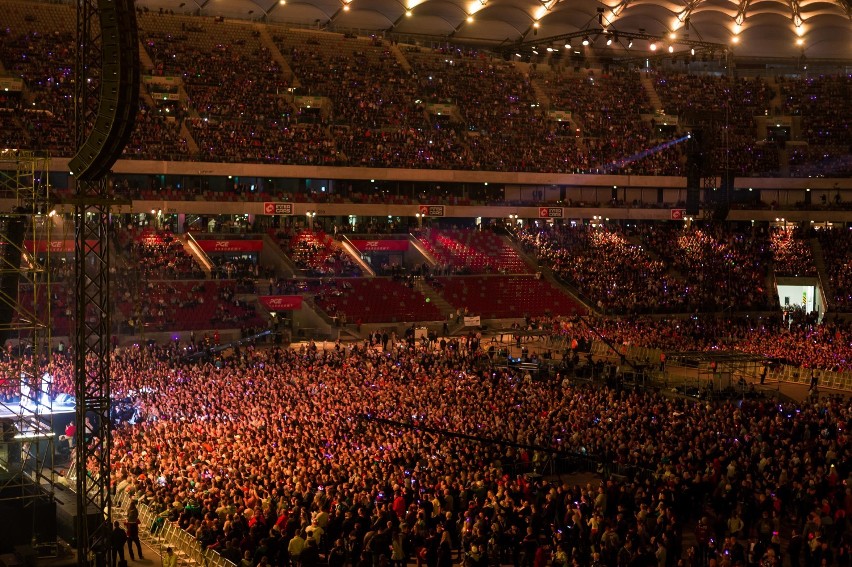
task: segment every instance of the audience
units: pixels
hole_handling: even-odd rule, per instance
[[[788,559],[814,564],[826,557],[848,558],[849,445],[847,435],[852,409],[848,401],[831,399],[795,404],[760,399],[709,403],[611,387],[573,385],[568,381],[526,381],[518,371],[484,368],[470,341],[454,341],[442,348],[389,336],[386,349],[370,344],[319,349],[312,344],[293,350],[245,348],[215,363],[178,361],[180,345],[120,349],[113,355],[114,392],[131,397],[138,408],[136,422],[115,428],[112,485],[188,531],[203,545],[233,560],[245,556],[249,565],[286,563],[303,546],[351,565],[389,562],[392,551],[404,560],[424,560],[444,554],[449,565],[457,551],[464,563],[532,565],[544,561],[565,565],[688,564],[779,565]],[[524,473],[542,471],[553,450],[558,462],[586,463],[604,473],[604,481],[580,485]],[[73,374],[61,363],[55,370],[54,390],[68,390]],[[287,545],[300,533],[306,545]],[[795,546],[799,534],[808,545]]]
[[[169,80],[167,85],[153,80],[144,86],[136,128],[124,154],[125,158],[309,165],[645,175],[684,175],[685,155],[680,143],[687,127],[710,131],[714,160],[742,176],[766,176],[789,175],[844,175],[850,172],[848,118],[842,114],[849,77],[841,75],[801,79],[778,78],[778,88],[766,80],[652,71],[653,85],[663,108],[651,108],[650,94],[637,71],[618,68],[573,70],[557,65],[546,71],[524,70],[500,58],[471,48],[397,46],[376,37],[360,38],[303,30],[257,29],[227,21],[140,10],[138,19],[146,73]],[[73,49],[73,15],[68,6],[18,5],[4,12],[0,29],[0,64],[24,80],[23,105],[0,103],[0,133],[24,131],[23,139],[13,142],[61,156],[73,154]],[[802,134],[787,149],[787,163],[781,168],[779,148],[785,141],[758,135],[754,118],[774,112],[802,116]],[[651,114],[655,111],[678,117],[681,130],[663,135]],[[551,111],[570,112],[570,119],[559,121]],[[781,107],[770,108],[776,93],[781,95]]]

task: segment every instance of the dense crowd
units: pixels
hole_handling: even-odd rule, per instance
[[[491,368],[470,341],[451,341],[442,348],[390,337],[385,345],[338,345],[324,352],[312,345],[295,350],[245,348],[216,364],[179,361],[179,345],[116,351],[112,364],[114,391],[133,398],[139,409],[138,422],[114,430],[113,485],[189,531],[201,544],[245,565],[317,565],[321,555],[331,565],[382,565],[412,561],[432,566],[450,565],[459,558],[467,565],[709,565],[839,565],[849,563],[848,514],[851,510],[848,430],[852,409],[847,401],[832,400],[780,406],[770,400],[709,403],[602,387],[524,380],[519,373]],[[632,472],[582,486],[523,474],[542,469],[552,451],[560,451],[558,459]],[[59,390],[69,387],[72,375],[60,363],[53,385]],[[684,532],[694,533],[695,544],[686,544]]]
[[[816,368],[835,371],[852,371],[852,345],[849,324],[839,319],[815,324],[811,315],[790,310],[787,314],[757,317],[741,316],[728,317],[696,316],[686,319],[655,319],[647,318],[595,319],[595,327],[613,344],[657,348],[667,351],[701,351],[732,350],[761,356],[794,366]],[[594,339],[595,335],[589,334],[587,338]]]
[[[817,231],[816,236],[821,245],[828,280],[830,300],[836,309],[846,312],[852,310],[852,230],[838,228]]]
[[[359,38],[303,31],[283,33],[274,27],[258,29],[229,22],[141,11],[138,19],[146,69],[155,79],[145,85],[135,131],[125,152],[126,158],[293,164],[543,172],[683,175],[684,153],[677,133],[663,133],[650,115],[655,111],[678,117],[680,125],[705,126],[715,140],[715,160],[742,175],[778,175],[783,172],[777,143],[758,134],[754,116],[785,113],[803,116],[802,143],[787,153],[791,173],[841,175],[849,171],[849,120],[843,111],[850,78],[844,75],[781,80],[778,87],[765,80],[655,72],[652,87],[641,84],[638,71],[617,69],[573,71],[557,66],[546,72],[526,70],[501,58],[472,49],[398,46],[376,38]],[[25,110],[13,118],[0,110],[0,130],[23,130],[25,144],[50,150],[55,155],[70,155],[73,146],[71,105],[73,58],[70,7],[16,4],[3,14],[0,56],[4,68],[24,79]],[[656,90],[664,108],[652,109],[647,88]],[[559,122],[550,111],[569,112],[572,118]],[[777,91],[781,93],[782,107],[770,108]]]
[[[763,237],[719,227],[693,227],[642,224],[627,228],[599,225],[530,227],[517,231],[516,235],[524,249],[534,254],[540,263],[553,269],[555,273],[591,299],[600,308],[610,313],[676,312],[715,311],[731,307],[740,310],[760,310],[772,307],[765,283],[768,248]]]
[[[770,244],[773,256],[773,268],[776,275],[783,276],[803,277],[808,276],[812,277],[817,275],[817,269],[811,248],[807,241],[803,238],[802,231],[794,228],[782,229],[773,230],[770,235]]]

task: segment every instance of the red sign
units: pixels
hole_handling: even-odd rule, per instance
[[[355,248],[361,252],[403,252],[408,250],[409,246],[408,240],[361,240],[351,239],[350,241]]]
[[[259,301],[271,312],[294,310],[299,310],[301,309],[303,297],[298,295],[277,295],[275,296],[259,296]]]
[[[443,205],[419,205],[418,212],[423,216],[439,217],[443,217],[445,213]]]
[[[29,252],[36,252],[40,253],[44,252],[57,253],[73,253],[75,250],[75,240],[63,240],[51,241],[39,240],[35,241],[27,239],[24,243],[25,249]],[[93,240],[88,240],[87,245],[97,251],[99,248],[97,241]]]
[[[260,252],[263,247],[263,240],[198,240],[197,242],[202,250],[209,253],[224,252]]]
[[[539,207],[539,218],[563,218],[563,207]]]
[[[293,214],[293,203],[288,203],[264,202],[264,214],[269,215],[289,215]]]
[[[686,216],[686,209],[670,209],[670,216],[671,220],[683,220]]]

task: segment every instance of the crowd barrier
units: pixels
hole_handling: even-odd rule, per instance
[[[149,506],[137,501],[140,524],[139,528],[140,538],[156,548],[161,556],[165,553],[165,547],[171,547],[178,557],[179,565],[194,565],[208,567],[237,567],[232,562],[210,549],[204,549],[195,537],[165,517],[154,512]],[[113,507],[114,517],[125,515],[128,506],[132,498],[131,494],[125,492],[116,494],[113,500]]]
[[[844,391],[852,391],[852,371],[839,372],[822,369],[812,369],[782,364],[778,364],[771,367],[767,374],[767,381],[810,385],[812,374],[817,378],[819,388]],[[662,350],[646,347],[615,345],[619,350],[618,354],[608,345],[602,341],[593,341],[591,352],[595,358],[616,358],[621,354],[634,363],[647,362],[653,366],[659,363]],[[750,379],[759,380],[760,365],[755,365],[755,375]],[[675,366],[675,361],[667,361],[667,369]]]

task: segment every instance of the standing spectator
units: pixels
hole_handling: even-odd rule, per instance
[[[125,564],[124,546],[127,541],[127,535],[124,529],[121,528],[119,522],[115,521],[110,537],[111,551],[111,563],[112,567],[120,567]]]
[[[142,551],[141,544],[139,537],[139,514],[136,503],[135,501],[131,501],[128,511],[126,520],[127,536],[127,542],[130,559],[135,560],[133,549],[133,544],[135,543],[140,560],[144,558]]]

